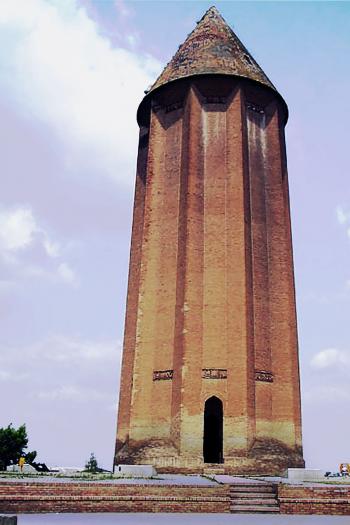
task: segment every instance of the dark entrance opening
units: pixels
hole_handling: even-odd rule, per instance
[[[223,408],[222,401],[214,395],[205,402],[204,419],[204,430],[203,449],[204,463],[223,463]]]

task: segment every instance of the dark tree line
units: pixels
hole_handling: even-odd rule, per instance
[[[26,452],[25,451],[28,447],[28,438],[25,423],[16,429],[11,424],[4,428],[0,428],[0,470],[6,470],[6,467],[12,464],[17,464],[21,456],[25,456],[25,461],[30,464],[34,463],[37,453],[36,451]]]

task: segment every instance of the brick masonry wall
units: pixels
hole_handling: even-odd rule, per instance
[[[273,91],[237,79],[208,77],[181,81],[163,88],[152,96],[153,103],[147,121],[141,131],[135,205],[118,430],[116,463],[154,464],[157,469],[203,472],[204,414],[206,400],[213,396],[219,398],[223,407],[223,450],[225,473],[279,475],[288,467],[302,467],[299,379],[292,254],[286,175],[283,108]]]
[[[70,482],[66,483],[22,482],[0,482],[0,513],[92,512],[149,512],[230,513],[229,485],[207,486],[122,485],[107,483]],[[294,486],[280,484],[278,488],[278,496],[281,514],[350,515],[350,486]]]
[[[311,486],[307,487],[303,486],[279,485],[278,490],[278,498],[280,502],[280,512],[284,514],[293,514],[344,515],[350,515],[350,486],[340,486],[336,485],[322,486]]]
[[[78,482],[70,483],[0,482],[0,512],[7,513],[90,512],[188,512],[211,513],[226,513],[230,512],[229,487],[224,485],[211,487],[203,486],[168,486],[146,485],[121,485],[109,483],[94,483]]]

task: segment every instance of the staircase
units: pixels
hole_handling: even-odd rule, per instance
[[[270,483],[250,483],[238,483],[230,486],[230,509],[231,513],[279,513],[279,503],[277,497],[277,490],[275,485]]]

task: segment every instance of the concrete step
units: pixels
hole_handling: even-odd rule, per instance
[[[231,505],[230,509],[231,513],[279,513],[279,507],[266,506],[244,505]]]

